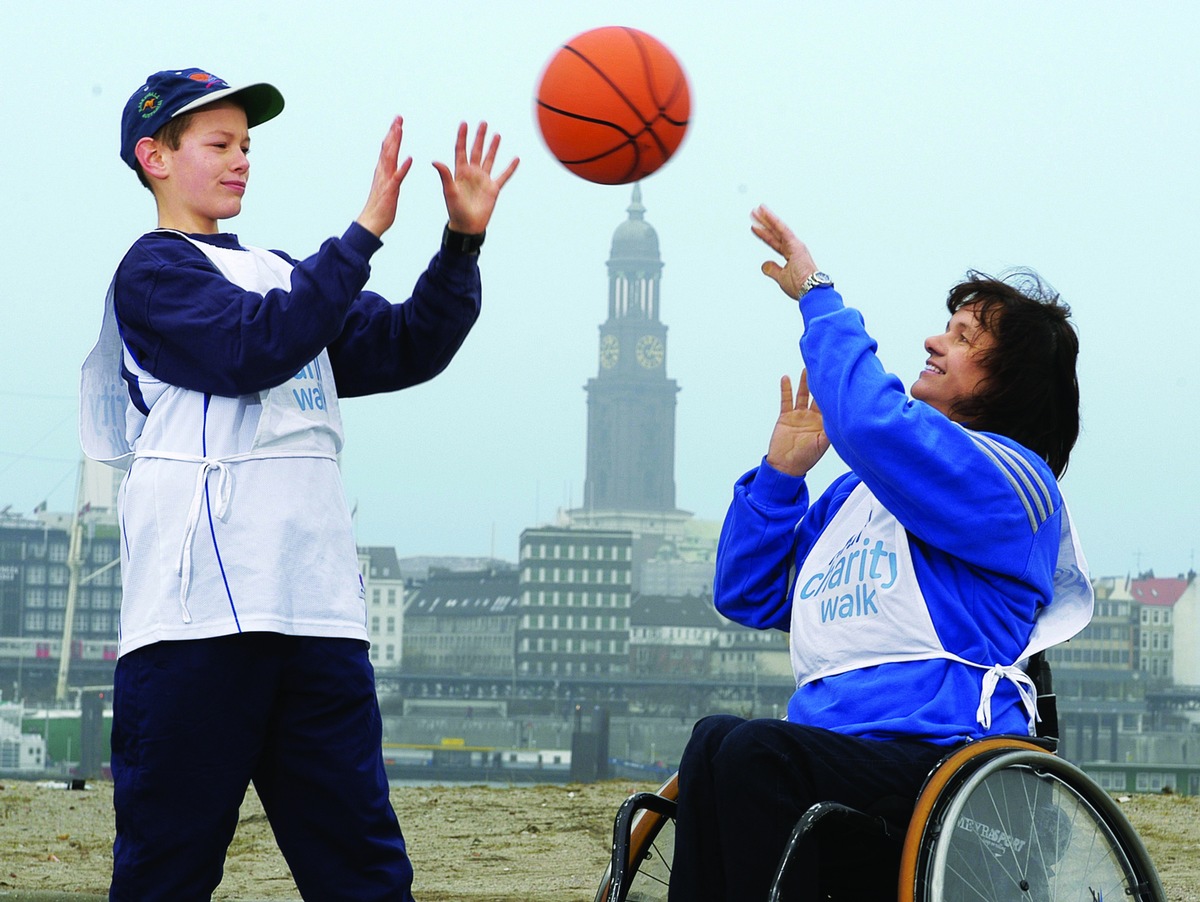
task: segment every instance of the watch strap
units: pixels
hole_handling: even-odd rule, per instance
[[[448,224],[444,227],[442,239],[442,248],[461,254],[478,255],[485,238],[486,231],[476,234],[469,234],[453,231]]]
[[[833,287],[834,283],[830,276],[818,270],[809,275],[802,284],[799,293],[800,298],[804,297],[811,290],[816,287],[821,286]]]

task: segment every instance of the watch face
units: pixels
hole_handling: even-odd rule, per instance
[[[665,355],[665,349],[661,340],[654,336],[648,335],[642,337],[637,343],[635,350],[638,363],[645,368],[653,368],[661,365]]]
[[[606,335],[601,338],[599,357],[601,367],[605,369],[610,369],[615,366],[619,358],[619,343],[617,338],[612,335]]]

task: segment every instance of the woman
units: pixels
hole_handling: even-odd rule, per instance
[[[927,772],[952,746],[987,735],[1034,731],[1034,689],[1019,664],[1030,654],[1070,637],[1090,620],[1092,599],[1086,568],[1055,479],[1063,473],[1078,432],[1077,336],[1067,320],[1070,310],[1032,276],[1023,286],[972,273],[949,293],[947,328],[926,341],[927,363],[907,397],[899,380],[883,371],[859,313],[844,306],[830,279],[818,270],[806,246],[767,208],[753,212],[752,232],[786,260],[761,267],[789,297],[799,300],[804,323],[801,351],[807,365],[794,394],[789,377],[782,379],[780,412],[763,463],[738,481],[720,540],[714,594],[722,614],[749,627],[789,629],[796,684],[785,722],[717,715],[698,722],[681,761],[675,859],[671,900],[765,899],[778,858],[794,824],[811,803],[825,799],[863,808],[885,795],[914,799]],[[804,478],[831,445],[850,469],[810,505]],[[814,862],[808,861],[790,898],[815,898]]]

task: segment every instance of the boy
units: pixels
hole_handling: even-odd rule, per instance
[[[217,225],[240,212],[249,172],[249,129],[281,113],[283,96],[267,83],[235,88],[201,69],[156,72],[128,101],[121,122],[121,158],[154,194],[159,227],[138,240],[123,259],[110,287],[100,339],[82,368],[81,439],[88,455],[128,469],[120,493],[124,585],[111,743],[117,831],[110,899],[208,899],[217,885],[246,787],[253,781],[302,896],[321,900],[411,899],[412,868],[388,795],[356,548],[336,461],[343,442],[337,398],[400,389],[433,377],[448,365],[479,313],[478,253],[499,192],[518,166],[516,158],[496,179],[491,174],[500,137],[484,149],[487,124],[480,124],[468,156],[466,123],[458,127],[454,169],[436,162],[449,215],[441,246],[405,304],[393,305],[365,288],[371,257],[395,217],[400,187],[413,161],[398,162],[403,120],[396,118],[385,136],[366,205],[346,232],[303,261],[241,244]]]

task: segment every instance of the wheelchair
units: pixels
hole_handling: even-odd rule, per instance
[[[968,743],[948,753],[927,777],[915,802],[885,798],[875,810],[861,811],[831,802],[819,802],[802,815],[788,840],[776,870],[767,902],[785,902],[784,883],[803,843],[818,842],[822,900],[924,902],[1111,902],[1124,899],[1165,902],[1165,895],[1152,861],[1129,821],[1110,796],[1077,767],[1056,755],[1057,727],[1052,694],[1040,694],[1038,703],[1050,735],[990,737]],[[655,792],[634,793],[619,807],[614,824],[611,860],[600,881],[594,902],[659,902],[666,899],[673,854],[677,783],[674,775]]]

